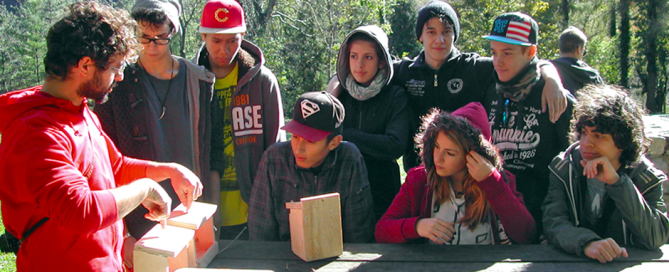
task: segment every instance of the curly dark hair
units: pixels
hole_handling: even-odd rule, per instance
[[[576,142],[580,140],[581,132],[584,127],[596,127],[595,131],[605,134],[610,134],[617,148],[623,150],[619,159],[622,167],[628,167],[636,165],[649,145],[649,141],[646,136],[644,130],[644,124],[642,119],[644,111],[640,105],[630,97],[626,91],[619,87],[608,85],[588,85],[579,91],[578,102],[573,111],[573,117],[571,121],[571,141]]]
[[[429,113],[423,117],[420,131],[414,138],[416,145],[420,150],[420,155],[426,170],[428,183],[435,192],[435,204],[442,204],[447,199],[450,189],[447,183],[449,177],[440,177],[436,172],[433,155],[438,133],[442,132],[463,150],[461,154],[465,155],[474,150],[493,164],[498,171],[504,175],[503,161],[497,148],[484,137],[479,129],[469,122],[466,118],[435,109],[431,109]],[[486,199],[485,193],[476,185],[476,181],[467,174],[466,180],[463,185],[465,196],[465,210],[467,214],[462,220],[463,224],[468,225],[471,230],[480,223],[487,221],[492,209]]]
[[[48,76],[60,77],[65,80],[70,68],[76,66],[82,57],[88,56],[92,59],[99,70],[106,70],[110,67],[109,59],[113,56],[120,56],[126,58],[133,57],[140,48],[136,38],[136,24],[125,10],[117,9],[92,1],[75,3],[69,6],[69,13],[50,28],[47,37],[47,53],[44,59],[45,70]]]
[[[132,18],[137,22],[145,26],[149,26],[153,28],[158,29],[165,25],[170,25],[170,33],[175,32],[175,27],[165,12],[161,10],[156,9],[138,8],[131,13]]]

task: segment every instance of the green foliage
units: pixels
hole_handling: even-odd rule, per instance
[[[293,103],[302,92],[323,90],[334,71],[340,43],[348,32],[362,24],[379,24],[389,35],[391,53],[397,57],[415,57],[423,48],[415,38],[415,21],[417,10],[430,0],[417,0],[239,0],[246,12],[248,30],[244,38],[256,44],[264,51],[267,66],[276,74],[281,88],[286,116],[290,117]],[[44,76],[42,61],[46,50],[44,38],[51,24],[62,15],[66,5],[77,0],[22,0],[19,7],[11,10],[0,4],[0,30],[3,34],[0,46],[0,93],[40,84]],[[489,42],[480,37],[489,33],[490,25],[496,16],[504,12],[517,11],[527,13],[537,20],[540,26],[539,57],[547,59],[556,58],[558,53],[558,37],[564,28],[560,6],[563,0],[525,0],[513,1],[491,0],[450,0],[460,17],[461,33],[456,45],[462,52],[475,52],[489,57]],[[657,70],[656,90],[666,93],[669,86],[669,42],[667,36],[668,21],[665,0],[632,1],[630,8],[631,22],[630,61],[627,76],[630,88],[639,93],[648,78],[648,53],[654,53]],[[570,0],[569,23],[583,30],[589,38],[587,62],[600,71],[606,82],[617,84],[620,80],[620,38],[611,26],[617,26],[620,15],[611,17],[611,11],[619,12],[617,5],[619,1],[609,0]],[[173,53],[191,59],[202,44],[198,31],[201,11],[207,0],[180,0],[183,10],[181,21],[184,30],[181,35],[175,36],[170,46]],[[134,0],[98,0],[128,10],[133,6]],[[650,23],[648,16],[649,8],[659,6],[657,19]],[[655,51],[649,51],[649,45],[654,45]],[[665,100],[661,94],[655,98]]]
[[[455,45],[463,52],[476,52],[483,56],[490,56],[489,52],[490,42],[480,37],[488,34],[493,21],[499,15],[506,12],[523,12],[533,17],[539,23],[539,46],[538,51],[539,57],[548,59],[553,58],[557,50],[557,37],[555,33],[561,30],[557,24],[558,5],[550,6],[548,2],[532,0],[516,1],[510,1],[496,0],[481,2],[477,1],[459,0],[457,1],[452,1],[451,5],[455,8],[459,15],[461,32]]]
[[[393,14],[390,18],[391,31],[389,35],[390,50],[392,55],[402,58],[403,57],[407,57],[412,58],[418,55],[422,51],[422,46],[415,37],[415,23],[407,23],[410,22],[415,22],[417,17],[416,0],[399,0],[392,6]]]
[[[16,271],[16,255],[12,253],[0,253],[0,272],[12,272]],[[0,234],[1,234],[5,232],[5,228],[2,220],[2,216],[0,213]]]

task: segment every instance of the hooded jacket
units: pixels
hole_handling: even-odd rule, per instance
[[[390,207],[377,224],[375,235],[378,243],[388,243],[427,242],[428,240],[419,236],[416,229],[418,220],[431,217],[433,191],[428,183],[426,170],[423,164],[407,172],[406,182],[402,186],[399,193],[393,201]],[[529,243],[534,241],[537,232],[534,220],[524,205],[523,195],[516,190],[515,176],[506,170],[504,175],[497,170],[493,170],[490,176],[477,184],[485,193],[494,213],[504,227],[506,233],[513,243]],[[477,102],[469,104],[451,113],[465,118],[479,130],[486,139],[491,139],[491,133],[483,106]],[[498,227],[493,227],[493,232],[495,244],[499,244],[502,239]],[[496,220],[492,220],[491,225],[496,226]]]
[[[572,95],[576,96],[576,92],[588,84],[603,84],[604,82],[598,71],[582,61],[571,57],[562,57],[551,61],[557,69],[562,81],[564,88],[570,91]]]
[[[391,83],[404,88],[408,95],[411,112],[410,121],[410,133],[415,133],[421,123],[420,118],[428,113],[431,108],[437,108],[450,112],[462,107],[471,102],[483,102],[487,88],[493,81],[493,67],[492,58],[482,57],[475,53],[461,53],[454,45],[447,59],[437,71],[433,69],[425,62],[425,54],[423,50],[415,59],[405,59],[394,64],[395,75]],[[403,159],[404,169],[408,170],[418,165],[420,161],[413,147],[413,139],[410,138]]]
[[[373,25],[359,27],[349,33],[342,43],[337,62],[337,73],[342,91],[338,97],[347,112],[343,125],[343,139],[356,145],[362,154],[366,165],[374,203],[376,219],[379,219],[391,204],[400,187],[400,174],[399,167],[396,161],[404,152],[410,138],[409,127],[409,119],[408,96],[401,87],[389,84],[393,74],[392,58],[388,49],[388,38],[381,28]],[[383,73],[385,85],[378,94],[371,98],[363,101],[359,101],[352,97],[345,88],[345,82],[350,73],[348,41],[355,33],[362,33],[374,39],[383,52],[383,56],[379,56],[385,63],[385,68],[378,71]]]
[[[243,40],[237,58],[239,66],[239,72],[236,89],[232,95],[232,101],[229,114],[232,118],[232,132],[237,180],[243,200],[249,204],[252,186],[263,152],[274,143],[286,140],[285,132],[279,129],[284,125],[283,110],[279,86],[276,78],[270,70],[264,66],[265,60],[261,50],[250,42]],[[224,174],[224,151],[223,136],[224,126],[223,122],[224,114],[218,106],[222,98],[214,95],[212,101],[211,169]],[[194,58],[193,62],[211,70],[206,47],[204,44]],[[216,192],[209,192],[202,195],[211,195],[214,199],[204,199],[209,202],[219,204],[221,196]],[[212,183],[220,181],[210,181],[205,187],[213,188]]]
[[[95,114],[89,110],[84,99],[79,107],[66,100],[53,97],[41,91],[41,86],[7,93],[0,96],[0,131],[2,138],[0,149],[0,198],[4,223],[8,231],[21,240],[23,233],[44,217],[50,219],[37,228],[22,244],[17,255],[17,271],[50,271],[56,269],[68,271],[122,271],[121,251],[123,242],[123,224],[117,217],[116,200],[108,190],[145,176],[147,162],[122,156],[104,132]]]
[[[544,233],[549,242],[569,253],[584,257],[585,246],[590,242],[612,237],[620,246],[631,246],[651,250],[657,249],[666,242],[669,237],[669,221],[665,204],[662,199],[662,183],[667,180],[666,175],[654,167],[652,163],[645,157],[634,167],[619,170],[620,179],[612,185],[605,185],[605,190],[609,197],[603,204],[604,213],[599,220],[607,220],[604,224],[605,228],[598,232],[581,226],[581,218],[585,209],[589,209],[583,201],[588,187],[583,181],[583,169],[580,164],[582,158],[579,150],[580,146],[578,142],[572,145],[553,159],[549,167],[550,177],[550,183],[547,196],[542,207],[543,211]]]
[[[105,131],[114,142],[122,153],[128,156],[148,160],[166,162],[162,152],[154,150],[152,142],[159,137],[158,132],[154,131],[149,123],[150,110],[148,93],[154,90],[147,90],[141,80],[140,74],[144,73],[137,64],[132,64],[125,70],[124,80],[118,83],[113,92],[109,94],[109,99],[106,103],[96,106],[94,110],[98,116]],[[191,169],[205,185],[210,175],[209,159],[210,155],[211,103],[214,79],[214,75],[203,67],[195,65],[187,60],[175,57],[181,64],[186,65],[186,86],[187,108],[189,112],[190,127],[182,129],[190,135],[192,150],[192,154],[182,155],[183,161],[190,161]],[[156,222],[145,219],[144,214],[148,211],[141,206],[125,218],[129,230],[133,237],[140,238],[154,226]],[[174,200],[172,205],[176,205],[180,203],[170,184],[166,182],[161,184]]]

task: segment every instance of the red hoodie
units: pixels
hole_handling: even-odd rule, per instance
[[[0,95],[0,131],[2,135],[0,147],[0,197],[3,220],[7,230],[21,239],[24,232],[45,216],[50,219],[40,226],[23,242],[17,255],[17,271],[122,271],[121,253],[123,238],[123,225],[121,220],[117,220],[116,202],[112,194],[107,190],[145,176],[147,162],[122,156],[112,142],[102,130],[98,119],[84,103],[77,107],[67,100],[53,97],[40,91],[41,86]]]

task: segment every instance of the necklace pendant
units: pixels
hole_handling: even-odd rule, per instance
[[[166,107],[164,105],[162,108],[162,112],[159,118],[160,121],[164,116],[166,111]]]

